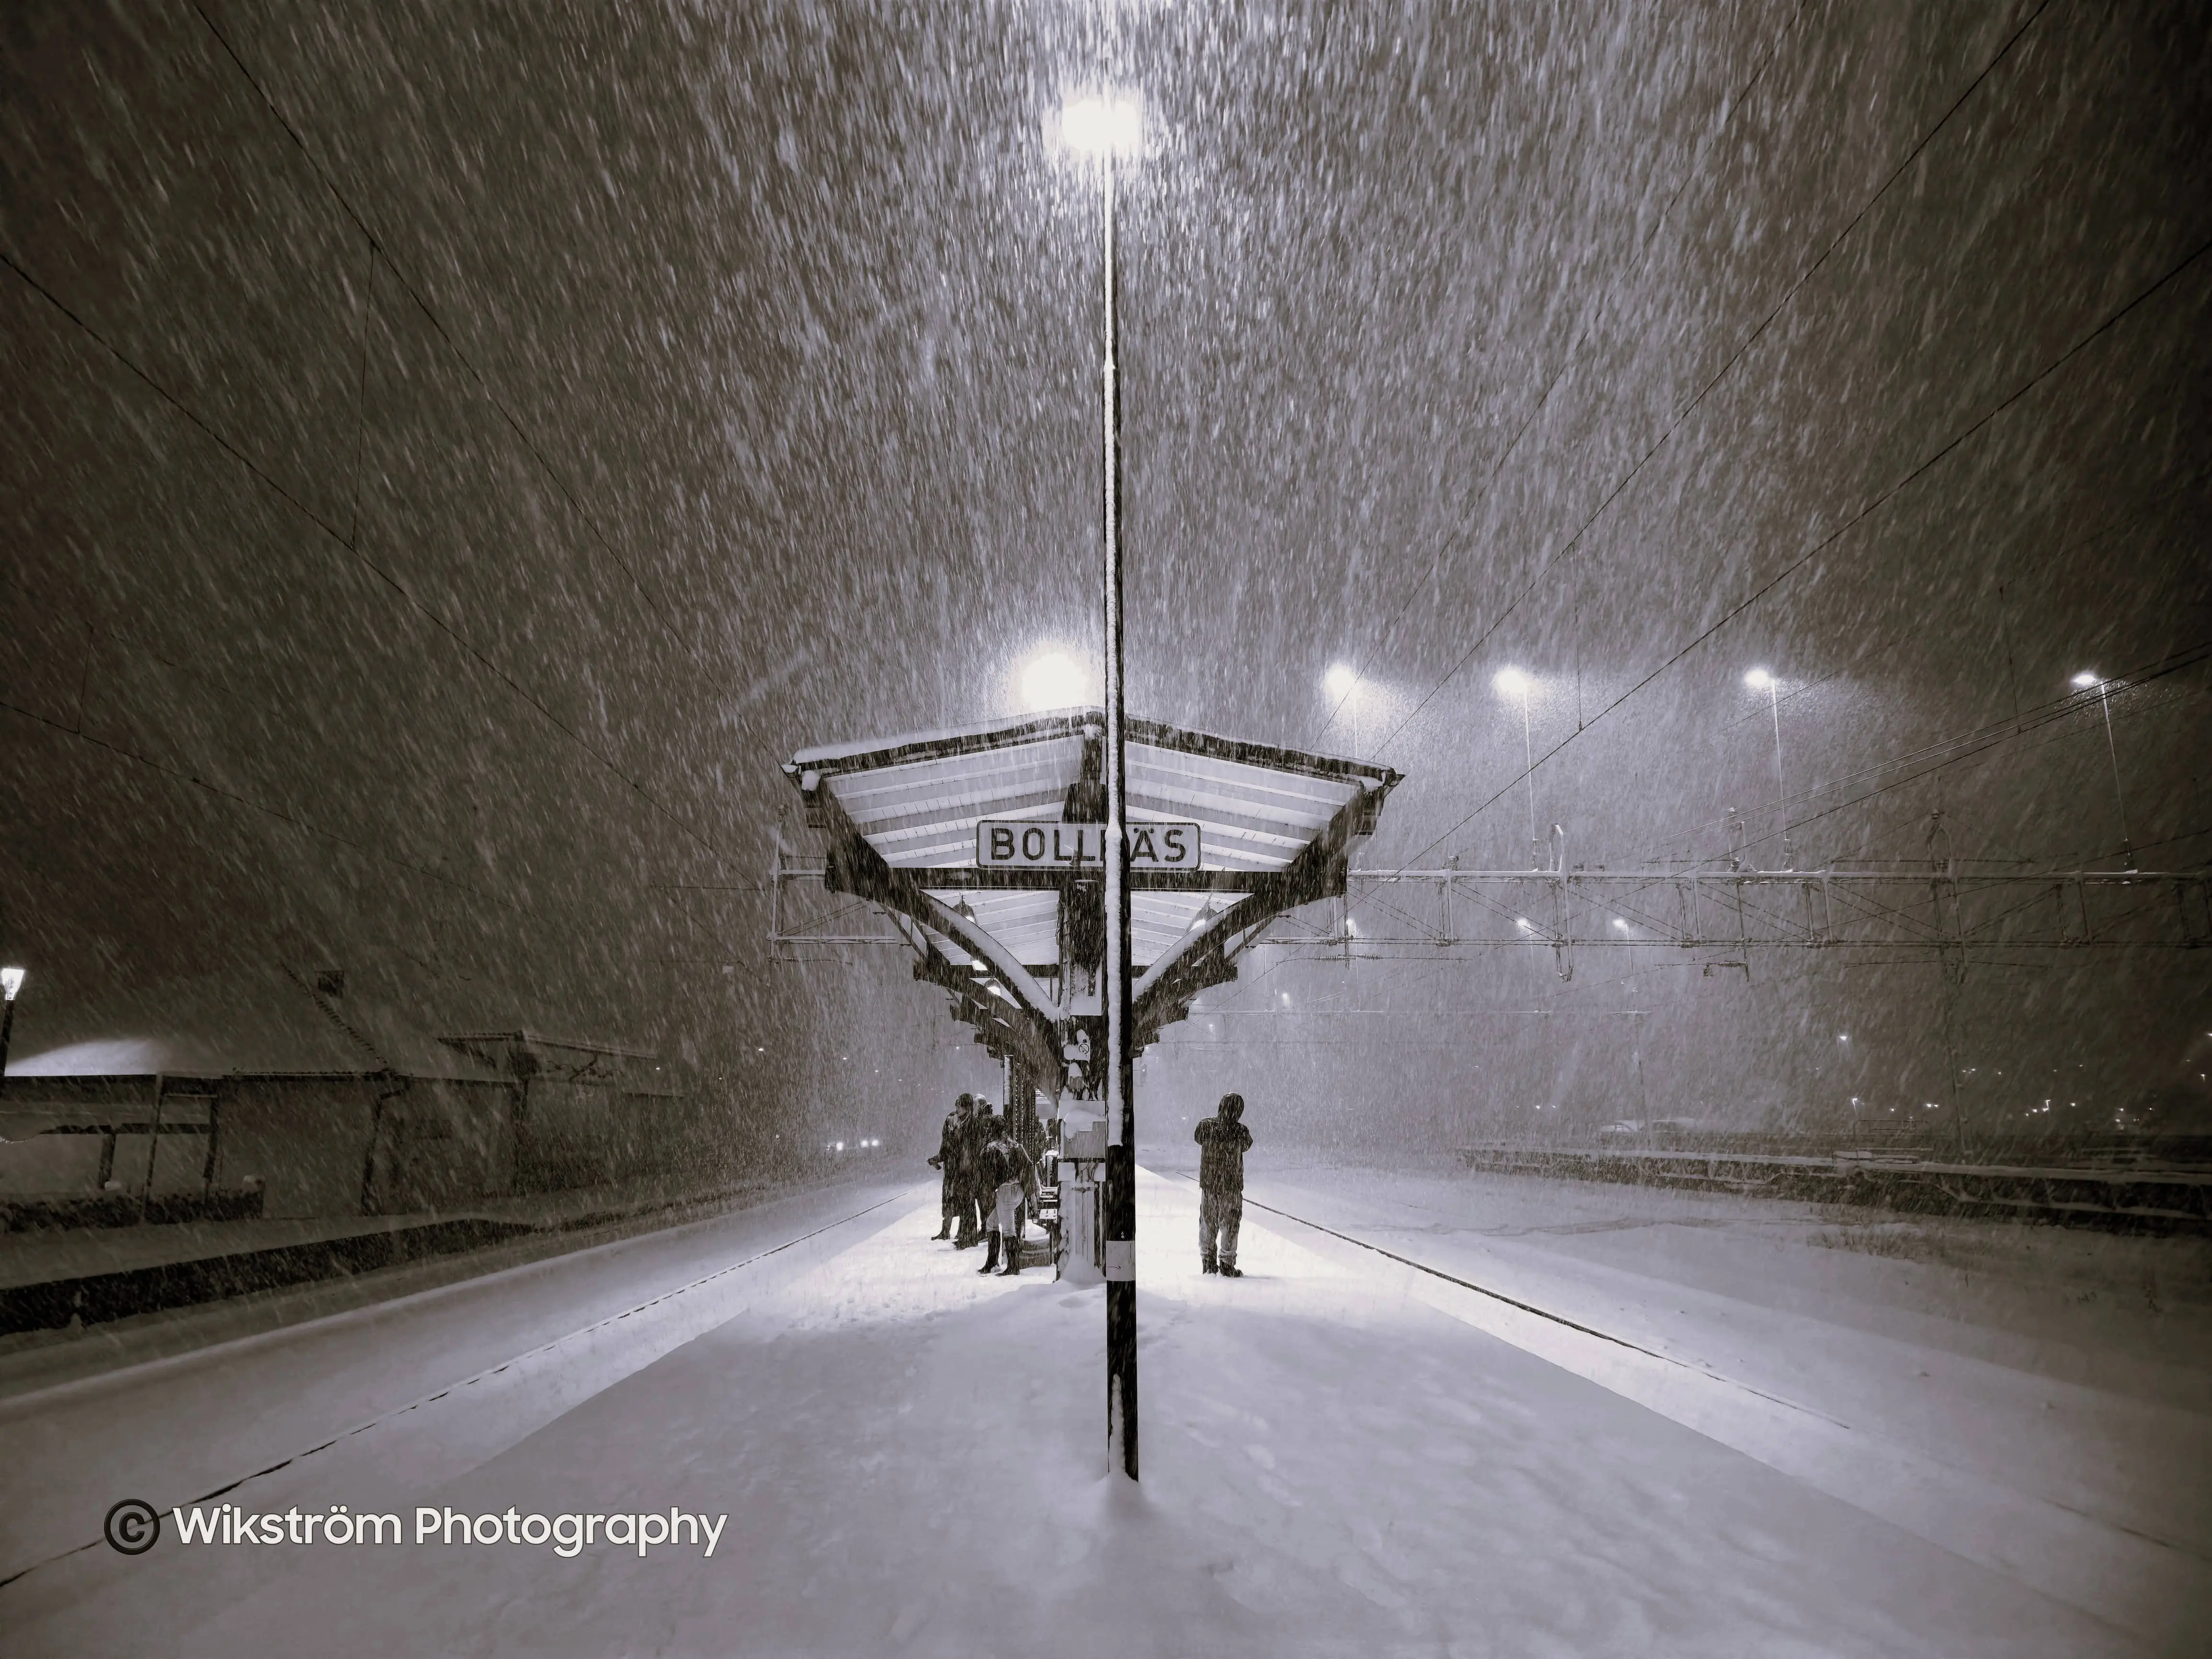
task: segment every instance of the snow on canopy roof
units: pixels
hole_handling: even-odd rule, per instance
[[[1068,791],[1080,775],[1086,730],[1103,729],[1103,710],[1079,708],[941,730],[801,750],[786,768],[805,790],[825,787],[861,836],[895,869],[974,868],[977,822],[989,817],[1059,821]],[[1400,779],[1392,769],[1130,720],[1126,744],[1131,821],[1191,821],[1200,824],[1201,869],[1259,875],[1285,867],[1359,793],[1386,793]],[[931,890],[949,906],[963,900],[977,922],[1029,965],[1056,960],[1057,900],[1049,891]],[[1140,891],[1132,896],[1133,958],[1140,969],[1182,937],[1210,896],[1200,892]]]

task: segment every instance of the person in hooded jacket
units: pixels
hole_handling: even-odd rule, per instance
[[[988,1182],[992,1210],[987,1259],[978,1272],[989,1273],[997,1263],[1003,1246],[1005,1256],[1001,1276],[1018,1276],[1024,1202],[1034,1195],[1037,1183],[1033,1163],[1005,1119],[991,1120],[992,1137],[986,1146],[980,1168],[980,1182]]]
[[[1232,1092],[1223,1096],[1215,1115],[1200,1121],[1193,1135],[1200,1150],[1200,1229],[1202,1272],[1230,1277],[1243,1277],[1236,1263],[1243,1193],[1243,1155],[1254,1144],[1250,1131],[1240,1121],[1245,1106],[1242,1095]]]
[[[941,1171],[941,1225],[933,1240],[944,1240],[951,1237],[955,1220],[959,1214],[963,1195],[962,1158],[967,1131],[967,1121],[973,1109],[973,1096],[963,1092],[957,1098],[941,1127],[939,1152],[927,1160],[930,1166]]]

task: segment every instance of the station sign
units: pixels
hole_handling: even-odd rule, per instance
[[[1103,867],[1105,825],[1097,823],[1071,823],[1049,821],[982,819],[976,828],[976,864],[984,868],[1044,868]],[[1127,826],[1132,869],[1196,871],[1200,867],[1200,825],[1188,822],[1133,822]]]

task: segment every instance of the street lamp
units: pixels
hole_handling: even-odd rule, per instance
[[[1351,750],[1356,754],[1358,749],[1358,696],[1361,684],[1357,672],[1348,665],[1340,663],[1332,666],[1324,677],[1324,689],[1335,703],[1331,718],[1338,709],[1349,709],[1351,716]]]
[[[4,1012],[0,1012],[0,1089],[4,1087],[6,1067],[15,1002],[27,976],[25,969],[18,966],[0,967],[0,1000],[4,1000]]]
[[[1021,667],[1018,677],[1019,695],[1025,711],[1035,713],[1070,708],[1086,701],[1088,689],[1087,676],[1066,652],[1056,649],[1046,649],[1033,655]]]
[[[1141,118],[1133,100],[1089,96],[1069,102],[1061,112],[1060,135],[1067,145],[1098,160],[1102,203],[1103,325],[1102,374],[1103,556],[1102,574],[1105,655],[1103,769],[1106,799],[1104,894],[1106,918],[1103,985],[1106,1018],[1105,1099],[1109,1139],[1103,1202],[1109,1456],[1133,1480],[1139,1474],[1137,1326],[1134,1273],[1133,1055],[1130,960],[1130,899],[1127,881],[1124,696],[1124,618],[1121,546],[1121,465],[1115,170],[1115,156],[1135,151],[1141,137]]]
[[[1778,814],[1781,825],[1782,844],[1782,869],[1788,871],[1795,868],[1789,832],[1787,796],[1778,712],[1778,682],[1768,670],[1757,666],[1745,674],[1745,684],[1753,690],[1768,690],[1774,738],[1778,795]]]
[[[2122,854],[2126,869],[2134,870],[2136,866],[2128,829],[2115,744],[2109,708],[2109,682],[2093,672],[2086,671],[2073,676],[2071,684],[2079,690],[2094,689],[2099,693],[2108,742],[2108,753],[2112,774],[2122,838]]]
[[[1528,816],[1528,837],[1533,869],[1541,869],[1543,864],[1537,835],[1533,775],[1533,746],[1530,717],[1530,700],[1534,681],[1519,669],[1509,666],[1500,670],[1493,678],[1493,685],[1501,695],[1520,699],[1523,714],[1524,737],[1524,774],[1527,782]]]

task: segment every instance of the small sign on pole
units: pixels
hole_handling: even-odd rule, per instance
[[[1099,823],[1073,823],[1046,821],[982,819],[976,828],[976,864],[981,867],[1103,867],[1106,826]],[[1200,825],[1191,822],[1133,822],[1128,826],[1131,869],[1197,871],[1201,864]]]

